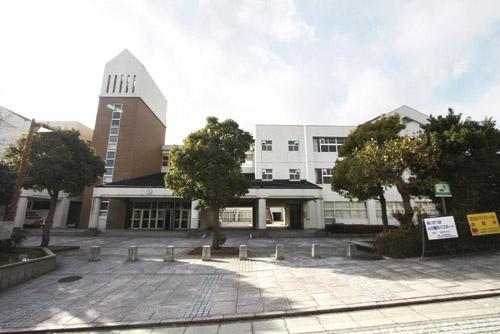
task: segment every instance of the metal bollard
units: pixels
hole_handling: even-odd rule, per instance
[[[277,244],[276,247],[275,259],[278,260],[284,259],[284,246],[281,244]]]
[[[347,258],[352,259],[356,257],[357,255],[357,250],[356,245],[352,243],[348,243],[346,247]]]
[[[211,246],[205,245],[202,249],[202,260],[205,261],[209,261],[211,258]]]
[[[174,261],[175,247],[173,246],[166,246],[165,248],[165,252],[164,261]]]
[[[92,246],[90,250],[90,253],[89,262],[93,262],[100,261],[100,247],[98,246]]]
[[[319,258],[320,258],[320,244],[312,244],[311,252],[312,258],[316,259]]]
[[[135,246],[130,246],[128,249],[128,254],[127,261],[129,262],[133,262],[137,261],[137,247]]]
[[[246,260],[248,258],[247,245],[240,245],[239,248],[239,259],[242,260]]]

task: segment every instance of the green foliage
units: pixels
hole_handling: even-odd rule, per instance
[[[355,150],[358,150],[363,148],[366,142],[374,139],[378,145],[382,145],[385,141],[398,138],[400,133],[404,129],[404,125],[401,123],[399,115],[394,115],[387,117],[382,117],[376,120],[359,125],[355,130],[350,133],[340,151],[340,156],[347,156],[352,155]]]
[[[55,208],[59,192],[63,191],[73,196],[79,195],[85,187],[93,185],[105,171],[104,163],[94,152],[89,143],[79,139],[79,131],[55,129],[51,132],[34,134],[31,150],[27,163],[23,187],[40,191],[46,190],[51,198],[49,212],[43,230],[41,246],[46,247],[48,246]],[[27,138],[23,137],[7,149],[4,156],[4,160],[9,166],[18,169]]]
[[[395,258],[416,257],[421,253],[421,242],[419,238],[418,229],[414,228],[408,229],[398,229],[378,234],[376,240],[376,244],[377,252],[381,255]]]
[[[446,116],[430,117],[428,124],[423,127],[425,137],[434,138],[441,153],[437,162],[438,166],[437,179],[449,182],[453,194],[453,198],[447,198],[446,203],[448,211],[456,215],[461,215],[474,212],[496,211],[500,202],[500,132],[495,126],[495,122],[489,118],[480,122],[469,119],[462,119],[462,114],[455,114],[451,108]],[[440,198],[433,198],[436,204],[440,205]],[[430,190],[427,195],[433,195]]]
[[[410,203],[411,195],[420,196],[429,190],[436,181],[432,176],[436,172],[439,153],[437,146],[433,140],[426,140],[421,137],[413,137],[405,136],[387,140],[381,147],[375,140],[371,140],[365,144],[364,148],[356,151],[353,155],[355,159],[364,166],[363,175],[396,187],[402,198],[404,210],[403,214],[394,216],[400,221],[403,227],[407,227],[412,223],[413,215],[413,210]],[[422,177],[415,177],[417,173]]]
[[[220,232],[218,234],[214,236],[215,239],[218,246],[217,248],[218,248],[222,247],[224,243],[225,243],[227,239],[226,235]]]
[[[16,179],[16,173],[14,169],[8,166],[4,163],[0,161],[0,205],[8,205],[10,202],[14,191]]]
[[[63,191],[75,196],[81,193],[85,187],[93,185],[104,172],[104,163],[94,152],[90,145],[79,138],[79,132],[74,130],[64,130],[57,129],[53,131],[34,135],[23,186],[27,188],[42,191],[46,189],[50,195]],[[17,143],[6,150],[4,158],[8,165],[18,168],[26,140],[23,136]]]
[[[171,151],[169,157],[169,170],[165,176],[165,185],[172,190],[174,195],[181,196],[187,199],[198,199],[200,208],[205,209],[211,209],[213,213],[214,247],[220,245],[216,240],[219,228],[218,214],[220,209],[231,205],[248,192],[249,182],[241,172],[241,164],[245,161],[246,153],[250,148],[254,141],[251,134],[240,129],[237,123],[230,119],[220,122],[214,117],[209,117],[204,128],[191,133],[184,141],[182,146],[175,146]]]
[[[350,133],[340,151],[340,155],[344,159],[338,159],[333,169],[332,182],[332,190],[346,197],[363,201],[370,199],[378,199],[381,203],[383,211],[382,217],[384,228],[388,230],[388,222],[385,203],[384,190],[389,184],[387,179],[380,177],[375,177],[365,171],[365,162],[355,157],[355,153],[364,148],[366,143],[370,142],[378,146],[382,146],[386,141],[398,138],[400,131],[405,127],[400,121],[399,115],[395,115],[388,117],[383,117],[374,121],[365,123],[358,126],[355,130]]]

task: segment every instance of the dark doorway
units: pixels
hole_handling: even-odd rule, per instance
[[[290,225],[289,225],[291,229],[302,229],[302,205],[300,204],[289,204],[290,220]]]
[[[71,227],[76,228],[79,226],[82,203],[80,202],[70,202],[70,204],[68,213],[67,224],[66,222],[67,227]]]

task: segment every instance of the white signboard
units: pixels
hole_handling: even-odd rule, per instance
[[[429,241],[430,240],[436,240],[454,238],[458,238],[458,234],[453,216],[444,216],[446,217],[425,218],[424,221]]]

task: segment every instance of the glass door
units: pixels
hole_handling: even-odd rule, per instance
[[[191,210],[183,209],[176,209],[174,212],[174,229],[188,229],[189,225],[189,211]]]

